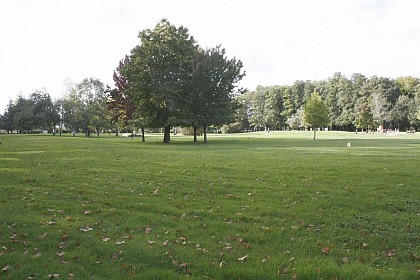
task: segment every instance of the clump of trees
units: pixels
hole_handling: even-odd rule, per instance
[[[10,133],[13,131],[20,133],[32,133],[36,132],[47,131],[54,134],[58,133],[61,135],[63,128],[73,132],[83,131],[88,138],[93,130],[98,134],[105,129],[110,128],[109,115],[106,105],[107,96],[104,91],[104,85],[100,80],[92,78],[87,78],[76,84],[70,83],[67,86],[67,92],[60,98],[54,101],[46,90],[35,91],[27,98],[21,95],[14,101],[10,101],[3,115],[0,115],[0,128]]]
[[[335,130],[355,131],[357,129],[366,131],[381,127],[385,129],[406,129],[420,126],[420,79],[408,76],[394,79],[374,76],[368,79],[361,74],[353,74],[350,79],[339,73],[335,73],[332,77],[321,81],[297,81],[291,86],[274,86],[264,87],[260,86],[254,91],[248,92],[236,98],[242,106],[236,113],[236,120],[240,122],[245,130],[262,130],[270,128],[271,130],[300,129],[308,125],[303,122],[304,105],[310,100],[312,93],[317,92],[328,108],[330,122],[326,125]]]
[[[132,51],[130,56],[121,61],[114,75],[115,87],[106,89],[109,94],[108,108],[114,111],[113,121],[123,119],[124,123],[132,122],[142,128],[164,128],[164,143],[170,143],[170,131],[173,126],[193,127],[194,141],[197,141],[197,131],[201,127],[204,137],[204,142],[207,143],[207,127],[212,126],[221,126],[234,120],[234,111],[237,107],[234,98],[235,94],[239,91],[237,84],[245,74],[242,70],[243,66],[240,60],[227,58],[225,51],[220,45],[206,50],[200,47],[184,26],[176,27],[164,19],[157,24],[154,28],[141,31],[139,35],[140,43]]]

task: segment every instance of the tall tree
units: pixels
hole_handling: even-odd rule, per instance
[[[317,92],[314,92],[311,97],[309,101],[308,100],[304,107],[303,118],[305,123],[311,126],[314,132],[314,141],[316,138],[316,129],[321,127],[328,126],[330,122],[329,111],[327,106],[321,98]]]
[[[193,64],[192,63],[197,46],[193,37],[189,35],[187,28],[173,26],[165,19],[157,24],[154,29],[148,29],[141,31],[139,35],[140,41],[140,45],[136,46],[132,51],[130,62],[123,74],[127,78],[129,90],[135,94],[136,104],[139,113],[143,118],[146,124],[151,127],[165,127],[163,143],[170,143],[170,130],[172,126],[178,125],[183,123],[182,113],[181,109],[185,100],[189,93],[188,87],[191,76]]]
[[[118,67],[114,70],[113,79],[114,83],[114,87],[112,90],[108,85],[106,91],[107,95],[107,106],[108,110],[112,112],[111,123],[115,125],[122,122],[123,128],[133,124],[136,111],[135,95],[133,91],[128,90],[128,82],[126,78],[123,74],[124,68],[128,65],[131,57],[127,56],[120,61]],[[142,141],[145,142],[144,130],[144,126],[141,125],[140,119],[136,119],[136,122],[139,122],[142,130]],[[118,134],[118,127],[117,129],[117,136]]]
[[[103,83],[100,80],[92,78],[84,78],[80,83],[75,86],[75,92],[82,106],[81,117],[81,122],[83,130],[85,131],[86,137],[90,137],[90,129],[93,128],[96,130],[98,138],[101,129],[106,125],[106,96]]]
[[[218,46],[207,50],[197,49],[194,59],[194,65],[191,79],[190,94],[190,98],[186,99],[184,103],[185,107],[183,110],[187,118],[186,122],[190,122],[194,129],[194,141],[197,140],[197,131],[198,127],[203,127],[204,143],[207,143],[207,127],[210,125],[220,126],[227,122],[232,121],[236,105],[233,98],[237,88],[237,84],[245,74],[242,71],[242,62],[234,58],[229,60],[226,56],[225,49]]]

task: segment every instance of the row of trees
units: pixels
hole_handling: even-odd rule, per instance
[[[235,116],[245,129],[255,130],[268,129],[284,129],[288,128],[297,129],[305,126],[303,119],[303,107],[314,92],[318,93],[329,109],[330,122],[328,126],[338,130],[372,129],[379,127],[397,129],[404,129],[420,126],[420,79],[408,76],[395,79],[376,77],[367,78],[361,74],[353,74],[350,79],[339,73],[335,73],[332,77],[321,81],[296,81],[292,86],[275,86],[265,87],[259,86],[255,91],[249,92],[237,97],[237,101],[242,105]]]
[[[106,107],[107,97],[103,83],[99,79],[87,78],[77,84],[69,83],[67,87],[67,92],[60,98],[56,100],[52,100],[50,94],[44,90],[38,90],[29,95],[27,98],[21,95],[14,101],[10,101],[4,114],[0,116],[0,128],[9,132],[16,131],[20,133],[28,133],[46,130],[54,134],[61,133],[64,128],[73,132],[84,131],[88,137],[94,129],[98,134],[102,130],[110,128],[110,116]]]
[[[20,96],[10,104],[4,114],[0,116],[0,128],[9,131],[31,132],[35,130],[48,130],[55,133],[65,128],[71,131],[84,131],[89,138],[91,131],[99,132],[108,129],[118,130],[124,127],[141,128],[143,137],[145,128],[164,128],[164,143],[169,143],[171,127],[193,127],[194,141],[197,141],[197,132],[200,127],[207,143],[206,131],[209,126],[220,126],[235,122],[241,124],[229,127],[235,130],[240,127],[245,130],[282,129],[298,129],[308,125],[313,127],[326,126],[339,130],[371,129],[381,126],[388,128],[407,128],[420,125],[420,80],[412,77],[402,77],[395,79],[376,77],[367,78],[360,74],[353,74],[350,79],[339,73],[323,81],[296,81],[292,86],[282,86],[258,87],[255,91],[245,92],[236,85],[244,76],[242,61],[235,59],[228,59],[224,49],[219,46],[208,49],[201,48],[185,28],[172,25],[166,20],[162,20],[154,28],[141,31],[139,35],[140,43],[132,50],[131,55],[121,60],[113,75],[114,87],[105,87],[100,80],[89,78],[77,84],[69,84],[65,95],[54,102],[45,90],[33,92],[28,98]]]

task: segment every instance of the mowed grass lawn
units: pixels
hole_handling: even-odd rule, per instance
[[[29,135],[0,135],[0,279],[305,279],[420,279],[420,135],[416,133],[391,137],[361,133],[319,132],[314,142],[311,132],[271,132],[209,137],[209,144],[193,143],[191,137],[174,136],[170,145],[161,144],[161,136],[149,136],[144,144],[138,139],[107,137],[86,139],[82,137]],[[351,148],[345,147],[348,142],[353,143]]]

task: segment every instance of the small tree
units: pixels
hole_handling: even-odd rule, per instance
[[[318,93],[314,92],[304,107],[303,117],[304,121],[307,125],[311,126],[314,132],[314,141],[316,138],[316,129],[320,127],[326,126],[330,123],[329,110],[327,106],[323,101]]]

